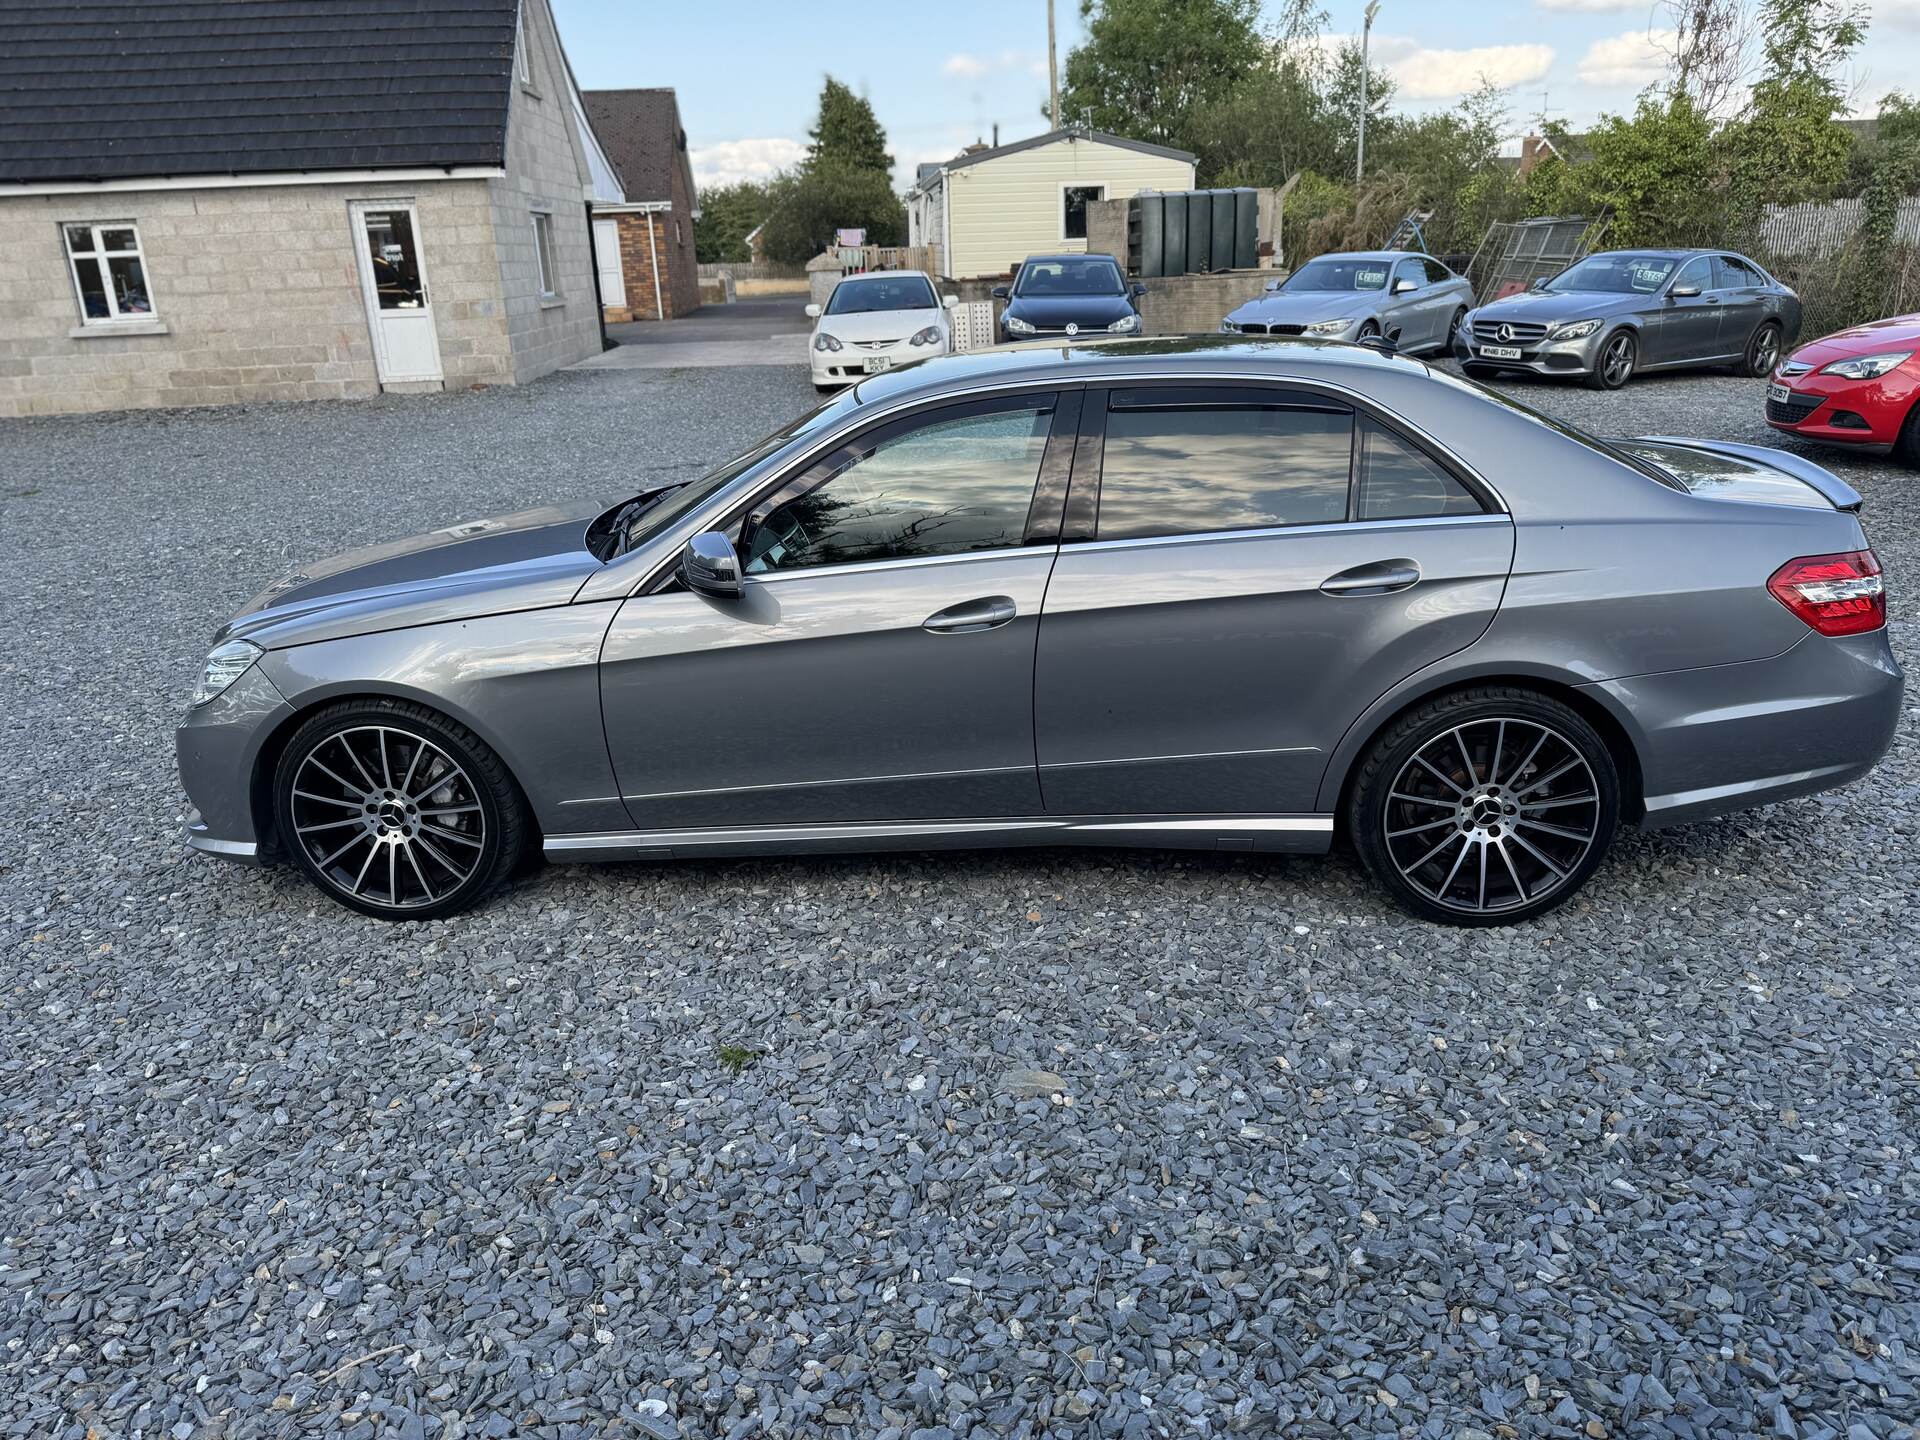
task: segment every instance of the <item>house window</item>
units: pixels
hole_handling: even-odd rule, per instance
[[[542,298],[553,298],[557,293],[557,273],[554,257],[552,229],[552,218],[549,213],[535,211],[532,216],[540,293]]]
[[[1106,186],[1070,186],[1063,187],[1063,238],[1070,240],[1084,240],[1087,236],[1087,207],[1090,202],[1105,200],[1106,196]]]
[[[516,60],[517,78],[523,86],[531,86],[531,78],[530,59],[528,51],[524,9],[522,9],[517,20],[516,41]]]
[[[84,323],[97,324],[154,319],[155,313],[147,282],[137,228],[132,222],[110,222],[102,224],[70,224],[63,226],[72,270]]]

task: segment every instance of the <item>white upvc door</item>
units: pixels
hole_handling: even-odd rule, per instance
[[[593,222],[596,260],[598,269],[601,303],[606,307],[625,307],[627,303],[620,247],[619,228],[616,221],[597,219]]]
[[[410,202],[365,201],[350,203],[350,218],[379,377],[381,383],[431,381],[442,379],[440,355],[416,207]]]

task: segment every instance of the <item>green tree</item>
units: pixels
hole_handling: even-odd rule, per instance
[[[1318,42],[1327,17],[1311,0],[1288,0],[1258,63],[1232,92],[1199,106],[1189,119],[1185,142],[1197,155],[1199,180],[1202,185],[1277,185],[1298,172],[1332,173],[1338,168],[1337,141],[1330,132],[1327,95],[1328,57]]]
[[[1190,148],[1192,120],[1201,110],[1229,99],[1266,59],[1267,47],[1257,28],[1259,0],[1081,0],[1087,39],[1067,56],[1061,93],[1062,120],[1130,138]]]
[[[766,219],[770,210],[770,188],[767,183],[746,180],[703,190],[699,196],[700,213],[694,224],[696,256],[700,263],[745,262],[751,258],[744,238]]]
[[[1729,219],[1736,234],[1753,230],[1764,202],[1791,203],[1811,197],[1845,178],[1852,138],[1836,121],[1847,100],[1836,77],[1865,38],[1864,14],[1854,5],[1833,0],[1773,0],[1762,25],[1764,66],[1744,113],[1725,133],[1732,204]]]
[[[887,150],[886,135],[868,101],[829,75],[821,92],[815,124],[809,131],[810,142],[805,163],[808,168],[831,164],[858,170],[892,171],[893,159]]]
[[[808,164],[775,180],[769,190],[770,211],[762,237],[768,259],[786,263],[804,263],[829,247],[838,228],[865,228],[869,244],[889,246],[905,242],[906,213],[886,171],[826,161]]]
[[[1579,142],[1587,153],[1574,163],[1551,159],[1537,168],[1526,184],[1528,214],[1595,214],[1604,209],[1613,214],[1606,241],[1614,246],[1724,244],[1724,186],[1713,119],[1682,91],[1663,96],[1652,92],[1642,96],[1632,117],[1608,115]],[[1575,149],[1562,129],[1555,142],[1563,156]]]

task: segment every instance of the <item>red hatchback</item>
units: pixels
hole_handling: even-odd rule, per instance
[[[1774,372],[1767,387],[1766,419],[1774,428],[1808,439],[1851,446],[1874,453],[1892,453],[1906,464],[1920,466],[1920,331],[1920,313],[1876,321],[1832,334],[1797,348]]]

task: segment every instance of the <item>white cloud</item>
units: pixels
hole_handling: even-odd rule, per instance
[[[963,78],[977,78],[987,73],[989,67],[986,61],[966,53],[954,53],[944,61],[941,68],[945,75]]]
[[[1651,0],[1537,0],[1540,8],[1551,11],[1587,13],[1616,12],[1649,8]]]
[[[696,185],[701,188],[728,184],[743,180],[766,180],[804,159],[806,148],[800,141],[783,138],[758,138],[689,147],[689,157]]]
[[[1467,94],[1485,80],[1500,88],[1510,88],[1539,80],[1549,72],[1556,52],[1545,44],[1516,44],[1453,50],[1421,48],[1388,63],[1389,68],[1404,95],[1412,99],[1438,99]]]
[[[1877,0],[1872,12],[1874,20],[1889,22],[1896,30],[1920,30],[1920,0]]]
[[[961,52],[948,56],[941,65],[942,74],[963,79],[980,79],[995,73],[1020,74],[1044,78],[1046,71],[1045,59],[1019,49],[1005,49],[990,57]]]
[[[1649,31],[1633,31],[1595,42],[1577,64],[1577,76],[1587,84],[1604,87],[1629,87],[1637,89],[1658,80],[1666,73],[1678,36],[1672,29],[1656,29]]]

